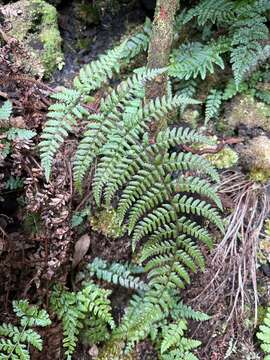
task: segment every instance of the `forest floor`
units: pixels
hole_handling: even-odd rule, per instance
[[[105,16],[100,24],[93,26],[82,25],[78,36],[78,20],[71,16],[73,9],[72,2],[67,2],[59,11],[59,23],[63,44],[65,65],[63,69],[55,71],[51,80],[45,81],[39,80],[25,71],[18,64],[9,61],[11,54],[21,57],[20,50],[9,38],[0,49],[1,54],[0,69],[0,101],[11,100],[13,104],[12,122],[19,127],[34,130],[37,134],[33,140],[26,140],[11,144],[12,152],[0,162],[1,189],[0,214],[0,323],[15,320],[11,305],[12,299],[29,298],[31,303],[48,304],[51,280],[63,283],[71,288],[75,286],[75,274],[87,263],[97,257],[110,261],[126,261],[131,259],[131,249],[127,237],[112,239],[94,230],[89,221],[78,227],[73,227],[71,223],[74,213],[78,213],[85,208],[91,196],[90,187],[82,200],[73,190],[70,158],[76,145],[76,137],[70,138],[56,157],[52,180],[45,184],[37,149],[40,133],[45,122],[48,107],[52,102],[49,96],[57,86],[69,86],[81,66],[94,59],[120,40],[121,36],[144,21],[146,13],[141,7],[120,10],[117,17],[111,15]],[[269,303],[270,293],[270,270],[267,264],[258,268],[248,261],[255,250],[249,241],[253,237],[256,229],[252,227],[247,234],[247,244],[241,245],[230,235],[226,241],[219,239],[211,254],[206,249],[207,261],[205,273],[193,275],[192,284],[184,293],[184,301],[195,309],[213,315],[210,321],[200,324],[193,322],[189,334],[202,341],[202,346],[197,353],[200,360],[251,360],[262,359],[259,348],[254,340],[256,329],[254,317],[257,312],[257,324],[262,319],[264,307]],[[241,204],[242,212],[246,205],[250,217],[260,217],[264,204],[268,202],[268,192],[267,185],[258,186],[246,179],[240,167],[221,172],[220,193],[224,200],[226,217],[234,216],[236,207]],[[61,327],[57,321],[54,325],[43,331],[46,353],[33,353],[33,359],[57,359],[61,346],[62,336]],[[75,240],[88,233],[91,241],[89,249],[74,270],[71,265]],[[112,301],[116,317],[120,317],[123,313],[130,294],[118,288],[113,294]],[[137,359],[156,359],[155,351],[146,340],[137,347]],[[260,128],[251,129],[240,127],[233,136],[242,137],[244,142],[255,134],[260,134]],[[80,344],[74,359],[92,359],[88,347]],[[78,49],[78,41],[82,39],[91,39],[91,43],[85,48]],[[23,183],[7,187],[7,180],[11,178],[16,179],[23,179]],[[235,280],[241,278],[244,289]],[[258,229],[262,232],[262,224],[257,222]],[[222,258],[225,251],[231,256]],[[242,147],[238,143],[233,148]],[[240,212],[237,221],[242,217]],[[219,137],[221,133],[213,133]],[[239,198],[240,192],[244,196]]]

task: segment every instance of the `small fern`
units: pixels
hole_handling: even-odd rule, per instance
[[[251,67],[258,61],[260,61],[261,56],[264,52],[263,47],[260,42],[268,39],[269,31],[266,25],[267,18],[259,14],[254,14],[251,9],[249,13],[248,6],[244,13],[240,12],[238,20],[231,26],[232,38],[232,44],[231,59],[236,85],[239,86],[240,82],[244,79],[245,75],[249,73]],[[268,55],[265,60],[270,56],[270,51]]]
[[[5,101],[3,105],[0,108],[0,121],[7,120],[10,118],[12,111],[12,103],[9,101]]]
[[[260,324],[259,330],[256,334],[261,343],[261,348],[265,354],[264,360],[269,360],[270,358],[270,308],[267,308],[265,317],[261,326]]]
[[[50,302],[53,310],[62,322],[64,339],[63,340],[63,346],[65,350],[65,355],[67,359],[71,359],[71,356],[75,350],[78,340],[78,338],[82,328],[89,332],[88,337],[89,339],[91,333],[95,332],[95,328],[99,333],[99,339],[103,340],[107,338],[107,324],[112,328],[114,327],[114,322],[111,313],[111,307],[108,298],[111,292],[100,288],[92,282],[88,282],[84,286],[82,290],[76,293],[67,291],[57,285],[53,290]],[[100,334],[101,328],[104,333],[104,339],[102,333]]]
[[[220,108],[222,101],[222,92],[218,90],[214,89],[212,89],[207,97],[206,101],[205,120],[205,124],[207,124],[209,120],[218,116]]]
[[[181,45],[178,50],[173,51],[171,58],[171,63],[168,71],[169,75],[182,79],[188,80],[192,78],[196,78],[199,76],[203,79],[205,79],[207,72],[214,73],[214,65],[219,66],[222,70],[224,67],[224,63],[222,58],[219,53],[218,49],[213,45],[204,45],[198,42],[194,42]]]
[[[30,306],[27,300],[20,300],[18,301],[13,301],[13,308],[20,322],[20,326],[18,327],[9,323],[8,324],[4,323],[0,325],[0,353],[1,359],[28,360],[30,359],[29,347],[30,345],[41,352],[42,348],[42,340],[40,336],[32,327],[45,327],[51,324],[48,313],[44,310],[40,310],[35,306]]]
[[[139,271],[138,267],[132,266],[128,264],[115,263],[109,264],[105,261],[99,258],[95,258],[92,263],[89,264],[83,273],[84,277],[90,276],[90,278],[95,276],[99,279],[113,284],[122,286],[128,289],[132,289],[142,291],[146,291],[148,288],[147,284],[142,281],[138,276],[138,272],[143,272],[143,268]]]
[[[183,359],[185,360],[190,359],[199,360],[196,356],[192,354],[192,350],[200,346],[200,341],[189,339],[184,337],[184,333],[187,329],[187,322],[184,320],[179,320],[175,323],[172,323],[168,325],[163,327],[162,332],[162,338],[160,350],[161,354],[161,359],[167,360],[170,359]]]

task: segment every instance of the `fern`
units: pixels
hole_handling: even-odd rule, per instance
[[[105,261],[99,258],[95,258],[92,263],[89,264],[84,272],[84,276],[92,278],[94,276],[98,277],[97,278],[113,284],[122,286],[128,289],[132,289],[140,291],[146,291],[149,287],[138,277],[133,276],[138,274],[138,268],[135,268],[128,264],[115,263],[109,264]]]
[[[12,103],[9,101],[5,101],[3,105],[0,108],[0,118],[1,122],[3,120],[8,120],[11,115],[12,111]]]
[[[108,324],[112,329],[114,326],[114,322],[112,318],[110,302],[108,298],[110,291],[102,289],[90,281],[84,286],[82,290],[76,293],[67,291],[60,287],[59,286],[54,288],[51,298],[51,307],[56,313],[58,317],[62,322],[64,339],[63,340],[63,345],[67,359],[71,359],[71,356],[75,350],[81,329],[85,327],[90,331],[90,325],[91,323],[92,333],[96,327],[99,332],[104,329],[104,339],[101,333],[99,339],[103,340],[107,337],[107,331],[105,331]],[[90,332],[87,336],[90,337]]]
[[[222,101],[222,92],[218,90],[214,89],[212,89],[207,97],[206,101],[205,120],[205,124],[207,124],[209,120],[218,116],[220,108]]]
[[[265,360],[269,360],[270,358],[270,308],[267,308],[265,317],[261,326],[260,324],[259,330],[256,334],[261,343],[261,348],[266,355],[264,359]]]
[[[201,77],[201,79],[205,79],[207,72],[214,73],[214,65],[219,66],[222,70],[224,67],[224,63],[222,58],[219,53],[218,48],[213,45],[204,45],[198,42],[194,42],[181,45],[178,50],[173,51],[171,58],[171,63],[168,71],[169,75],[173,76],[178,78],[187,80],[193,78]]]
[[[237,20],[233,23],[230,29],[232,36],[232,43],[231,59],[232,67],[236,84],[238,86],[245,76],[249,74],[250,68],[254,67],[254,63],[260,61],[262,54],[264,54],[262,60],[266,60],[270,56],[270,52],[264,49],[261,42],[268,39],[269,35],[269,31],[266,25],[267,18],[259,12],[265,9],[258,6],[260,2],[255,2],[254,5],[239,7]]]
[[[183,336],[185,331],[187,330],[187,322],[184,320],[179,320],[175,323],[170,324],[162,328],[162,338],[161,347],[160,352],[161,350],[161,359],[187,359],[192,358],[197,360],[198,358],[192,354],[190,350],[197,348],[201,343],[198,341],[186,338]]]
[[[40,351],[42,350],[42,340],[39,334],[30,327],[45,327],[51,324],[48,314],[45,310],[40,310],[35,306],[30,306],[27,300],[20,300],[18,301],[13,301],[13,308],[20,322],[20,326],[18,327],[8,323],[9,324],[4,323],[0,325],[0,353],[1,359],[27,360],[30,359],[29,345]]]
[[[141,51],[146,49],[149,39],[149,22],[146,22],[143,33],[138,34],[125,41],[117,47],[100,56],[99,59],[88,64],[81,69],[79,74],[73,81],[74,89],[64,89],[51,97],[58,101],[49,107],[49,111],[48,115],[49,119],[46,123],[41,137],[42,139],[40,146],[41,162],[44,169],[46,179],[49,180],[53,159],[55,155],[66,138],[78,121],[85,117],[91,121],[96,120],[95,117],[91,117],[85,106],[86,96],[98,89],[116,73],[120,72],[120,66],[135,56]]]
[[[196,17],[198,25],[202,26],[209,22],[216,24],[222,23],[232,19],[235,15],[235,4],[233,1],[223,0],[202,0],[196,7],[189,10],[186,14],[184,20],[184,24]]]

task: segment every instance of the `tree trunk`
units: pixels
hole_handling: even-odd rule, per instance
[[[173,38],[173,31],[174,19],[178,6],[179,0],[157,0],[153,25],[152,33],[149,46],[148,57],[148,68],[160,68],[164,67],[168,65],[169,56],[171,49]],[[166,75],[160,75],[153,81],[148,84],[146,88],[146,99],[153,99],[157,97],[162,97],[167,91],[167,79]]]

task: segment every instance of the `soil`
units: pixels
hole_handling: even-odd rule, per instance
[[[86,264],[97,256],[110,261],[127,261],[132,257],[128,238],[110,239],[93,230],[88,222],[80,231],[71,228],[70,223],[73,211],[79,209],[82,202],[87,205],[87,197],[91,198],[91,193],[86,194],[86,200],[73,195],[70,185],[71,173],[70,166],[65,159],[73,153],[76,140],[72,139],[65,144],[61,153],[57,155],[53,178],[49,184],[44,184],[38,160],[37,146],[39,139],[39,135],[34,140],[20,144],[14,145],[12,157],[0,161],[0,176],[3,184],[11,175],[26,178],[23,189],[7,190],[1,187],[0,212],[0,230],[3,234],[0,243],[0,323],[15,320],[12,310],[12,300],[24,297],[31,299],[31,303],[48,304],[51,283],[56,280],[67,284],[71,289],[76,288],[75,274]],[[34,79],[29,79],[27,74],[20,73],[8,60],[0,64],[0,74],[13,80],[0,81],[0,99],[5,101],[5,96],[13,101],[14,107],[13,116],[23,116],[26,128],[35,129],[39,134],[46,119],[50,90],[60,85],[69,86],[82,65],[88,63],[119,41],[122,36],[132,28],[143,23],[146,15],[152,15],[152,5],[142,7],[139,2],[132,6],[124,5],[116,16],[108,15],[103,17],[98,25],[78,25],[72,1],[67,1],[58,7],[59,21],[65,59],[64,69],[56,71],[50,81],[42,85]],[[253,311],[252,306],[254,294],[250,282],[245,311],[235,313],[230,322],[225,321],[231,315],[232,303],[231,285],[234,279],[229,264],[223,264],[221,271],[218,263],[213,262],[214,254],[207,253],[206,272],[195,275],[190,286],[184,294],[184,301],[196,310],[200,310],[214,316],[208,323],[191,323],[190,334],[203,343],[197,354],[200,360],[257,360],[256,356],[247,358],[248,354],[261,354],[253,339],[257,328],[253,326]],[[56,320],[53,326],[43,331],[46,353],[33,353],[33,359],[61,359],[60,351],[62,336],[61,326]],[[75,241],[82,233],[88,233],[91,240],[90,249],[76,269],[71,270],[71,258]],[[259,294],[259,303],[265,306],[269,298],[269,270],[265,264],[257,273],[258,287],[263,289]],[[116,319],[121,317],[131,294],[117,288],[112,297]],[[136,347],[137,360],[157,360],[156,353],[149,341],[144,341]],[[80,360],[87,359],[91,360],[88,347],[80,344],[74,358]],[[258,129],[251,130],[241,126],[234,133],[248,139],[262,130]],[[234,199],[226,194],[224,203],[228,204],[226,214],[231,214]],[[233,344],[237,345],[237,354],[226,355]],[[87,45],[83,48],[78,49],[78,42],[83,39]],[[32,222],[27,216],[30,212],[38,215]],[[46,225],[44,230],[40,228],[43,221]],[[13,51],[6,47],[6,52]]]

